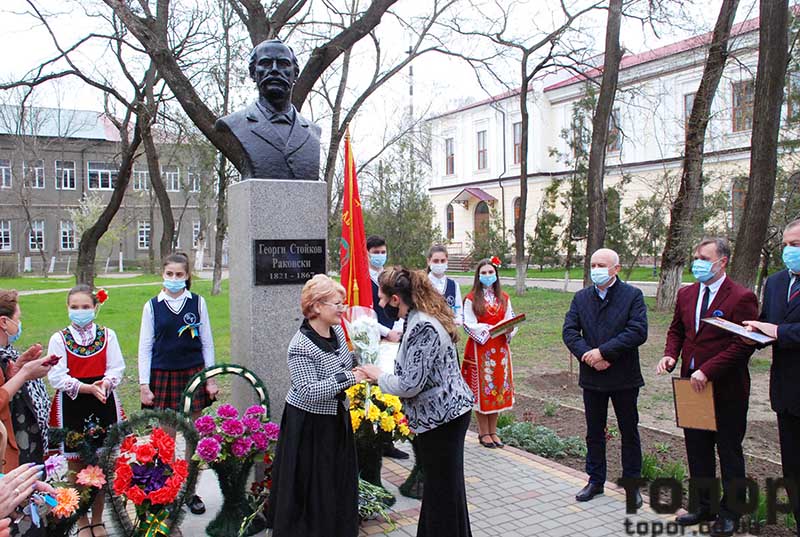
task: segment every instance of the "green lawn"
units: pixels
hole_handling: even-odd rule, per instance
[[[109,298],[98,315],[98,322],[113,329],[119,337],[121,348],[127,364],[124,382],[120,389],[124,407],[130,412],[139,409],[137,355],[139,331],[143,304],[158,291],[150,286],[113,289],[109,289]],[[50,336],[55,332],[68,324],[65,302],[66,295],[61,293],[21,296],[20,303],[24,327],[23,336],[16,346],[20,351],[39,341],[46,349]],[[218,362],[228,362],[230,358],[230,331],[228,281],[223,281],[223,292],[217,296],[210,296],[211,281],[199,281],[194,283],[193,290],[205,297],[210,313]],[[120,283],[128,280],[114,280]]]
[[[535,268],[529,268],[527,274],[527,278],[563,279],[566,271],[562,268],[549,268],[542,270]],[[625,268],[621,273],[623,279],[634,281],[658,281],[658,276],[654,277],[652,267],[635,267],[629,278],[626,274]],[[583,268],[572,268],[570,271],[570,279],[583,279]],[[515,269],[511,268],[501,268],[500,271],[501,276],[510,277],[516,277]],[[684,270],[683,279],[684,282],[694,282],[691,272],[688,268]],[[448,275],[471,276],[475,273],[451,273]]]
[[[75,283],[74,276],[69,276],[59,275],[43,278],[40,276],[26,276],[14,278],[0,278],[0,289],[15,289],[19,291],[55,289],[67,289],[72,287]],[[161,281],[161,276],[148,274],[129,277],[106,277],[100,276],[96,278],[95,283],[96,287],[119,285],[148,283]]]

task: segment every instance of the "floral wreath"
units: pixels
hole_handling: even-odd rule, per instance
[[[494,266],[496,268],[494,269],[499,269],[502,265],[501,259],[497,256],[492,256],[489,260],[490,264]]]
[[[165,427],[175,430],[183,435],[189,454],[195,451],[199,436],[191,420],[185,416],[169,409],[143,410],[128,416],[126,420],[109,428],[100,461],[100,466],[107,477],[106,489],[111,505],[111,518],[119,534],[128,537],[136,535],[137,528],[127,509],[127,497],[114,493],[114,477],[116,473],[117,455],[127,438],[143,430],[154,430],[160,427]],[[179,508],[170,509],[166,518],[158,521],[161,533],[167,535],[171,530],[178,527],[185,513],[179,507],[194,495],[198,477],[199,465],[197,461],[189,460],[188,471],[182,488],[171,505]]]

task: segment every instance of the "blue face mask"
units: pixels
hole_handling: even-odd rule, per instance
[[[82,328],[87,326],[94,320],[95,316],[95,310],[91,309],[69,309],[69,318],[71,322],[78,326]]]
[[[369,253],[370,264],[374,267],[382,268],[385,264],[387,260],[387,254],[383,253]]]
[[[488,287],[493,285],[497,280],[497,275],[495,274],[490,274],[488,275],[481,275],[480,274],[479,279],[482,285]]]
[[[800,273],[800,247],[796,246],[785,246],[782,253],[782,257],[783,261],[788,269],[792,272],[796,273]]]
[[[699,282],[704,283],[712,279],[717,274],[711,269],[716,262],[699,259],[695,259],[692,265],[692,271],[693,275]]]
[[[6,330],[6,334],[8,338],[8,344],[13,345],[21,337],[22,333],[22,321],[17,321],[17,332],[14,334],[9,334]]]
[[[602,286],[606,284],[611,278],[607,267],[598,267],[596,268],[592,268],[590,274],[591,281],[597,286]]]
[[[172,280],[164,279],[163,283],[163,287],[170,292],[177,293],[186,288],[186,280]]]

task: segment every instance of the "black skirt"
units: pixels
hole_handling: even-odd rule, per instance
[[[272,537],[357,537],[359,529],[358,506],[358,472],[355,443],[349,414],[342,404],[337,405],[337,415],[322,415],[304,411],[287,403],[284,408],[278,444],[273,467],[272,486],[267,509],[267,527],[273,529]]]

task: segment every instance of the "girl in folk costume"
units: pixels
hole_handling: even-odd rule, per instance
[[[501,261],[497,257],[480,261],[477,266],[472,290],[465,296],[464,307],[464,328],[469,336],[462,366],[462,374],[472,390],[475,397],[475,410],[479,431],[479,442],[486,448],[504,447],[504,442],[497,436],[496,427],[499,412],[513,408],[514,393],[511,357],[509,341],[517,331],[516,327],[510,334],[490,337],[489,331],[492,326],[514,317],[513,311],[509,296],[502,291],[497,273]]]
[[[463,320],[461,291],[459,286],[453,279],[449,278],[445,275],[448,267],[448,253],[446,247],[440,244],[431,247],[427,255],[428,267],[429,271],[428,276],[434,288],[445,297],[448,305],[452,309],[456,325],[461,325]]]
[[[163,263],[163,287],[160,293],[148,301],[144,306],[141,324],[138,354],[138,363],[141,403],[143,408],[153,408],[179,410],[183,390],[194,375],[215,363],[215,352],[207,306],[204,298],[191,292],[191,272],[188,257],[182,253],[174,253],[166,257]],[[203,408],[210,406],[219,391],[215,380],[209,379],[195,393],[191,408],[193,419],[197,419]],[[194,496],[187,504],[193,514],[203,514],[206,508],[199,496]]]
[[[51,410],[51,427],[63,428],[81,433],[91,424],[106,428],[123,419],[122,409],[115,390],[122,380],[125,364],[116,334],[109,328],[97,325],[94,321],[100,303],[105,300],[105,291],[99,291],[99,298],[88,285],[78,285],[69,291],[67,299],[68,313],[71,324],[53,335],[49,340],[48,354],[60,358],[48,374],[49,381],[56,391]],[[78,520],[78,537],[106,537],[107,533],[103,521],[104,494],[99,493],[95,498],[91,511],[91,524],[85,515]],[[70,463],[70,469],[78,473],[84,466],[77,452],[69,452],[63,442],[59,448]]]

